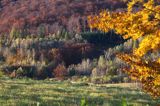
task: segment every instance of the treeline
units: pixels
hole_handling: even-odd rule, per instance
[[[120,69],[126,65],[114,55],[121,50],[128,52],[133,48],[133,41],[130,41],[123,45],[124,40],[117,35],[110,35],[110,33],[106,33],[106,34],[98,32],[86,32],[81,34],[77,34],[73,37],[69,37],[63,36],[67,34],[60,33],[59,38],[55,35],[44,37],[27,37],[25,38],[13,36],[11,33],[9,38],[3,37],[0,40],[0,72],[7,76],[14,78],[22,78],[27,77],[37,79],[55,78],[59,79],[63,79],[80,80],[96,83],[108,83],[127,82],[131,80],[128,77],[122,73]],[[94,39],[97,39],[96,42]],[[117,46],[114,48],[111,47]],[[109,48],[106,52],[107,48]],[[119,43],[116,42],[119,41]]]

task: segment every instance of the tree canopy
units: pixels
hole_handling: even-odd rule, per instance
[[[97,29],[106,32],[113,30],[118,34],[122,35],[124,39],[128,39],[130,38],[136,40],[141,38],[142,39],[138,47],[133,50],[131,54],[127,54],[121,53],[117,56],[126,62],[130,65],[129,69],[125,69],[125,73],[126,72],[130,75],[132,79],[139,80],[142,84],[142,88],[150,94],[155,97],[160,97],[160,57],[156,56],[158,57],[154,59],[146,59],[145,57],[152,53],[158,53],[160,49],[160,6],[156,0],[130,0],[132,1],[128,2],[128,6],[127,11],[122,11],[118,12],[114,11],[115,12],[107,11],[103,11],[98,15],[93,15],[88,17],[89,24],[90,28],[95,29]]]

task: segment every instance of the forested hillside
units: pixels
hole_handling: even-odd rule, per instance
[[[48,106],[133,106],[160,106],[160,23],[160,0],[0,0],[0,104],[3,106],[23,106],[27,105]]]
[[[87,24],[86,17],[89,15],[97,13],[101,10],[104,9],[113,9],[117,8],[124,7],[126,6],[124,2],[121,1],[123,0],[37,0],[1,0],[0,3],[0,32],[2,34],[7,34],[14,28],[18,31],[23,35],[27,35],[32,34],[37,35],[42,29],[45,34],[46,35],[57,32],[58,30],[65,29],[70,32],[78,32],[83,31],[88,29]]]

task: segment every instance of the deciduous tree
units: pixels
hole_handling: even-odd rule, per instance
[[[149,53],[159,52],[160,48],[160,6],[156,0],[132,0],[132,1],[128,3],[128,7],[127,11],[122,12],[118,12],[102,11],[99,15],[91,16],[88,17],[90,27],[93,28],[106,32],[113,30],[118,34],[122,35],[125,39],[131,38],[135,40],[142,38],[142,40],[138,46],[138,47],[133,50],[132,54],[118,54],[118,57],[127,62],[130,66],[130,67],[126,72],[130,75],[132,79],[139,80],[142,84],[143,89],[153,96],[156,97],[160,97],[160,57],[158,57],[153,60],[147,60],[146,61],[145,56]]]

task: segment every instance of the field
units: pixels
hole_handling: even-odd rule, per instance
[[[0,81],[0,102],[1,106],[127,106],[139,106],[158,106],[159,103],[160,105],[160,100],[154,100],[149,96],[137,89],[136,88],[135,84],[128,83],[124,84],[110,84],[98,85],[85,83],[81,83],[68,81],[64,81],[46,80],[41,81],[28,79],[19,79],[1,78]]]

